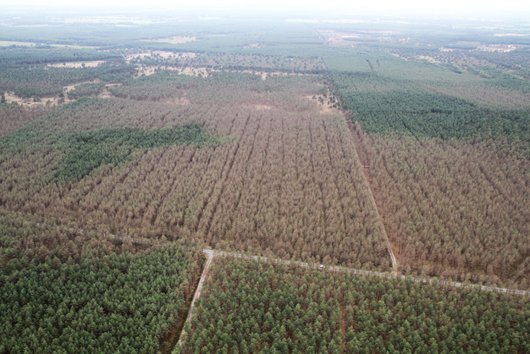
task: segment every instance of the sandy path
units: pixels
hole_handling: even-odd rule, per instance
[[[358,148],[356,143],[354,130],[353,129],[353,123],[346,118],[349,132],[352,136],[353,145],[358,166],[362,169],[364,182],[369,193],[369,198],[373,208],[375,209],[376,215],[384,236],[387,247],[387,249],[391,259],[393,271],[396,275],[398,272],[398,263],[396,258],[393,252],[391,245],[384,223],[382,216],[381,216],[373,194],[369,179],[367,168],[363,164],[359,156]]]
[[[325,266],[321,271],[326,271],[344,273],[356,275],[372,276],[389,279],[399,279],[412,281],[416,283],[439,285],[457,288],[469,288],[492,292],[506,293],[515,295],[530,296],[530,291],[505,288],[468,283],[464,283],[433,278],[417,276],[407,276],[395,273],[364,270],[338,266]],[[255,261],[270,262],[283,265],[292,265],[310,269],[320,269],[320,264],[313,264],[305,262],[289,260],[252,255],[248,255],[241,253],[216,250],[204,249],[203,252],[211,257],[223,256]]]
[[[203,253],[204,253],[207,259],[205,264],[199,281],[192,300],[190,306],[187,317],[183,325],[183,329],[176,346],[178,347],[181,346],[183,340],[186,336],[185,330],[187,323],[190,323],[193,315],[194,306],[197,300],[200,296],[206,278],[208,274],[209,269],[215,254],[215,251],[207,249],[203,249]]]

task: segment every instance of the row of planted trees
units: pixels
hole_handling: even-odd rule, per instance
[[[508,88],[495,88],[492,83],[457,81],[426,80],[419,82],[409,80],[405,77],[398,79],[370,74],[345,72],[332,74],[332,79],[341,98],[342,106],[353,113],[355,121],[360,122],[367,133],[396,133],[421,137],[447,139],[476,137],[485,138],[505,138],[525,141],[521,146],[527,150],[530,116],[526,102],[527,96],[525,89],[515,90]],[[485,97],[476,97],[478,92]]]

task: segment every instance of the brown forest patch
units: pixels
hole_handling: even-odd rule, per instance
[[[419,141],[413,138],[370,135],[362,133],[357,125],[357,145],[370,176],[371,185],[402,272],[443,276],[459,280],[483,281],[527,289],[529,285],[527,256],[529,251],[527,239],[530,233],[528,221],[530,193],[527,187],[530,182],[530,162],[509,156],[497,149],[495,144],[451,141],[446,142],[433,139],[423,139]]]
[[[137,152],[130,162],[115,166],[103,166],[78,182],[65,186],[50,184],[37,189],[33,182],[37,176],[52,173],[57,158],[45,150],[26,157],[13,165],[10,159],[0,161],[2,204],[17,210],[46,215],[60,215],[83,219],[90,223],[111,225],[115,232],[161,235],[195,241],[211,247],[331,264],[340,264],[360,268],[389,270],[390,262],[386,246],[348,130],[344,116],[338,114],[334,120],[302,97],[306,91],[318,92],[319,84],[310,77],[274,82],[274,90],[265,90],[269,84],[262,81],[237,77],[232,80],[205,79],[188,89],[178,88],[174,97],[188,97],[190,104],[165,105],[157,101],[138,101],[118,99],[114,102],[100,101],[79,111],[60,112],[53,122],[60,129],[95,129],[118,125],[138,126],[150,129],[179,125],[194,121],[204,125],[207,131],[224,138],[222,144],[214,146],[177,146]],[[168,98],[173,95],[169,86],[164,93]],[[244,102],[252,102],[252,106],[244,106]]]

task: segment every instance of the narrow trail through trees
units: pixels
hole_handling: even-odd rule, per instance
[[[530,296],[530,291],[490,286],[452,281],[435,278],[416,276],[405,275],[387,272],[382,272],[358,269],[339,266],[325,266],[322,269],[320,264],[312,263],[268,257],[218,250],[204,249],[203,252],[212,259],[218,256],[223,256],[243,259],[246,260],[271,262],[284,265],[296,266],[311,269],[333,272],[346,273],[354,275],[373,276],[381,278],[409,280],[418,283],[437,285],[459,288],[470,288],[484,291],[504,293],[523,296]]]
[[[356,163],[363,171],[362,175],[368,192],[370,201],[376,213],[377,218],[379,222],[383,236],[384,236],[388,252],[391,259],[393,272],[397,275],[398,273],[398,263],[393,251],[386,229],[383,218],[380,213],[372,191],[368,172],[359,154],[355,129],[353,122],[349,114],[352,114],[345,110],[342,104],[340,95],[336,94],[336,87],[332,84],[328,89],[336,98],[342,113],[342,117],[346,122],[348,130],[353,142],[353,150],[355,154]]]
[[[353,124],[353,123],[345,117],[343,118],[347,120],[348,131],[352,137],[353,145],[355,154],[356,162],[363,172],[362,174],[366,187],[370,201],[376,213],[377,218],[379,222],[381,230],[386,242],[388,252],[391,259],[393,272],[397,274],[398,272],[398,263],[396,258],[392,250],[391,244],[384,224],[384,220],[381,215],[375,200],[369,180],[369,177],[365,167],[362,162],[359,155]]]
[[[530,291],[489,286],[484,285],[458,282],[426,277],[403,275],[393,272],[382,272],[357,269],[339,266],[323,266],[320,264],[276,258],[245,254],[244,253],[207,249],[202,249],[207,259],[191,303],[187,317],[176,347],[181,347],[186,337],[185,329],[187,324],[191,322],[195,303],[201,294],[204,283],[208,274],[211,263],[215,257],[230,257],[253,261],[269,262],[282,265],[293,266],[322,271],[331,272],[344,273],[354,275],[369,276],[393,280],[391,279],[410,281],[417,283],[465,289],[473,289],[481,291],[503,293],[511,295],[524,296],[530,296]]]
[[[199,281],[193,297],[190,306],[187,317],[184,323],[183,327],[182,332],[177,343],[177,347],[181,346],[183,338],[185,337],[185,329],[187,324],[190,323],[193,315],[193,311],[196,300],[199,298],[206,278],[215,253],[213,250],[203,249],[203,253],[204,253],[207,259],[205,264]]]

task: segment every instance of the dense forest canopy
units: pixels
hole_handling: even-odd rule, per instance
[[[463,350],[470,352],[490,351],[528,352],[529,306],[527,299],[503,297],[503,295],[417,284],[405,281],[332,274],[324,272],[266,263],[242,261],[234,259],[220,259],[214,264],[195,316],[189,326],[190,334],[178,352],[182,353],[223,351],[248,353],[265,352],[327,353],[420,352],[447,352]]]
[[[187,21],[166,17],[104,17],[31,19],[0,14],[0,329],[0,353],[37,352],[133,352],[144,353],[239,352],[324,353],[378,352],[529,352],[530,158],[530,28],[523,24],[476,28],[476,24],[400,23],[381,21],[229,20],[222,18]]]

